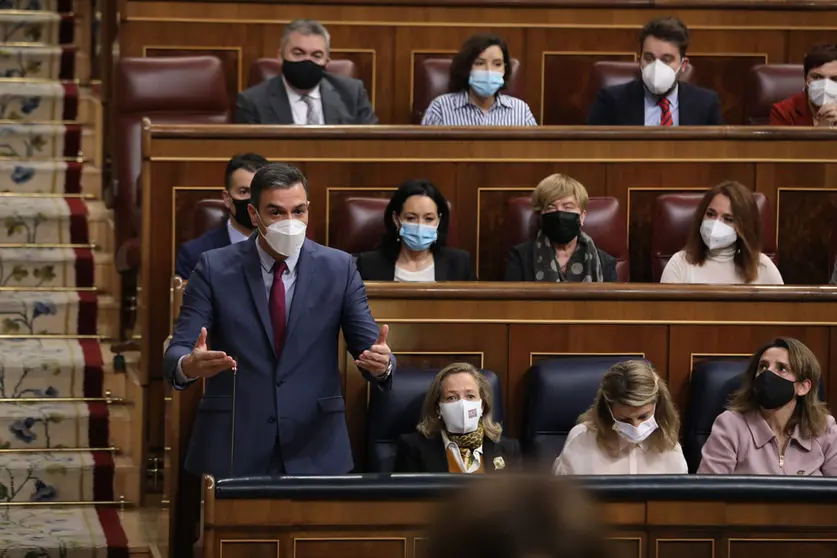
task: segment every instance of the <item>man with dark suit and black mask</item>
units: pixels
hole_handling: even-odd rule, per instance
[[[627,83],[603,88],[599,90],[588,117],[588,125],[613,126],[683,126],[723,125],[722,108],[718,95],[713,91],[681,81],[689,65],[689,60],[686,56],[689,38],[688,28],[678,18],[668,17],[654,20],[645,25],[640,34],[640,61],[641,77]]]
[[[199,260],[201,254],[209,250],[220,248],[248,239],[255,228],[251,221],[247,207],[250,202],[250,184],[256,172],[270,162],[262,156],[254,153],[244,153],[234,156],[228,163],[225,174],[225,189],[222,193],[222,199],[229,212],[230,217],[225,224],[181,245],[177,253],[175,268],[175,273],[186,281]]]
[[[378,123],[363,83],[359,80],[330,73],[325,69],[330,60],[330,35],[324,26],[317,21],[300,19],[292,22],[285,28],[281,41],[279,56],[282,61],[282,75],[249,88],[238,95],[236,110],[236,122],[243,124],[309,125],[362,125]]]

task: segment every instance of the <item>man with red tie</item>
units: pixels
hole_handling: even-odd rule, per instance
[[[164,357],[164,372],[176,389],[185,389],[199,378],[206,380],[184,467],[194,474],[209,473],[217,476],[272,474],[311,475],[345,474],[354,470],[346,423],[342,381],[338,368],[338,336],[341,328],[348,347],[363,375],[379,389],[390,389],[395,362],[387,343],[388,325],[379,330],[369,311],[365,288],[350,255],[306,239],[309,205],[306,178],[293,166],[279,163],[260,168],[251,181],[251,201],[247,211],[258,234],[243,242],[204,253],[189,279],[171,343]]]
[[[642,30],[639,36],[641,77],[627,83],[602,88],[598,92],[588,117],[588,125],[615,126],[679,126],[724,125],[720,100],[715,92],[680,81],[689,67],[689,60],[686,56],[689,38],[688,28],[678,18],[668,17],[650,21]]]

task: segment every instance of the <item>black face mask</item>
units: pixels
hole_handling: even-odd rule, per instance
[[[566,244],[579,235],[581,228],[581,217],[578,213],[563,211],[556,211],[541,214],[541,230],[553,244],[557,244],[561,245]]]
[[[753,388],[756,400],[760,407],[767,410],[771,410],[779,408],[790,402],[796,396],[794,382],[793,382],[767,370],[765,370],[754,379]]]
[[[252,224],[248,210],[248,206],[250,202],[250,199],[239,199],[231,198],[235,212],[234,218],[237,223],[243,227],[251,231],[255,228]]]
[[[289,84],[295,88],[304,91],[310,90],[317,86],[322,79],[325,67],[310,60],[294,61],[283,59],[282,73]]]

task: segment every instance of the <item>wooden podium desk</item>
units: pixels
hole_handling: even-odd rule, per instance
[[[577,479],[601,505],[601,518],[609,526],[614,558],[781,558],[795,555],[810,558],[825,558],[837,555],[837,479],[803,477],[663,476],[586,477]],[[356,475],[341,477],[262,477],[219,480],[204,477],[204,558],[421,558],[426,526],[431,519],[439,498],[465,483],[474,482],[473,477],[448,475]]]

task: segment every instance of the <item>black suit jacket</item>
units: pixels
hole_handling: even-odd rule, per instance
[[[435,281],[477,281],[471,262],[470,254],[464,250],[442,247],[434,257]],[[357,267],[362,279],[366,281],[394,281],[395,263],[387,259],[381,250],[377,250],[360,254],[357,259]]]
[[[320,83],[320,92],[323,108],[323,117],[325,125],[355,125],[378,124],[377,120],[362,81],[356,79],[325,73]],[[293,117],[287,92],[281,76],[277,76],[239,93],[236,108],[236,123],[247,124],[294,125]]]
[[[394,467],[394,473],[449,473],[446,451],[441,433],[429,439],[417,432],[400,436],[397,442],[397,450]],[[483,443],[483,468],[486,473],[492,473],[500,469],[495,469],[494,460],[498,457],[502,457],[506,469],[514,470],[520,468],[521,461],[520,448],[517,440],[503,437],[496,443],[485,436]]]
[[[229,233],[225,221],[224,225],[209,231],[198,237],[180,245],[177,252],[175,268],[175,274],[188,281],[188,279],[200,258],[203,253],[217,248],[221,248],[230,245]]]
[[[588,125],[615,126],[645,126],[645,88],[641,80],[634,80],[627,83],[600,89],[588,115]],[[714,91],[682,82],[678,86],[679,126],[724,125],[720,99]]]
[[[534,241],[530,241],[515,246],[509,253],[505,276],[505,281],[535,281],[534,258]],[[597,249],[602,267],[603,278],[604,282],[617,282],[618,278],[616,269],[617,259],[604,251]]]

